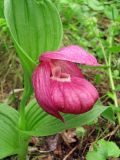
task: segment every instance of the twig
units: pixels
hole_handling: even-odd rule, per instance
[[[115,38],[116,43],[117,42],[120,42],[120,39],[119,38]]]
[[[30,147],[28,148],[29,154],[30,155],[36,155],[36,151],[38,156],[39,155],[49,153],[52,151],[50,150],[45,151],[43,150],[38,150],[38,148],[36,147]]]
[[[102,138],[106,139],[105,138],[113,136],[118,130],[120,126],[118,124],[113,131],[109,133],[105,136]]]
[[[100,136],[96,138],[95,142],[96,142],[101,138],[102,138],[108,129],[111,129],[109,128],[113,125],[111,124],[112,123],[108,124],[108,127],[99,135]]]
[[[82,150],[82,154],[83,156],[88,146],[90,146],[90,143],[86,143],[86,144],[83,151]]]
[[[63,160],[67,160],[68,157],[76,150],[78,146],[75,146],[64,158]]]
[[[9,95],[13,95],[11,94],[16,93],[24,91],[24,89],[22,88],[18,89],[15,89],[10,92]]]

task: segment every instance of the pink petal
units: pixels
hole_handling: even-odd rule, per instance
[[[71,79],[71,82],[66,82],[62,83],[57,81],[52,81],[51,90],[51,96],[53,101],[55,105],[58,110],[59,111],[65,113],[79,114],[82,113],[89,111],[93,106],[97,100],[99,96],[97,91],[95,87],[89,82],[83,78],[73,77]]]
[[[39,104],[45,111],[54,116],[58,118],[63,121],[64,121],[60,114],[58,112],[57,108],[55,108],[53,103],[51,99],[50,90],[51,90],[50,79],[50,75],[51,71],[50,68],[51,70],[49,63],[46,63],[42,62],[35,70],[32,77],[33,86],[35,94],[35,96]]]
[[[50,59],[55,59],[68,61],[82,64],[94,66],[98,66],[99,65],[96,59],[93,55],[90,54],[82,48],[78,46],[74,45],[70,45],[72,46],[65,47],[57,51],[51,52],[47,52],[43,54],[40,58],[40,61],[46,61]]]
[[[71,74],[69,75],[74,76],[84,78],[84,77],[81,71],[76,64],[68,61],[56,60],[51,60],[51,62],[53,66],[53,67],[57,66],[61,67],[62,72],[64,73]]]

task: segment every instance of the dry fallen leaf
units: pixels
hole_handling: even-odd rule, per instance
[[[61,133],[61,135],[65,143],[68,145],[72,143],[76,142],[76,134],[75,130],[71,129],[65,132]]]
[[[58,133],[57,135],[48,137],[47,136],[46,141],[48,145],[50,151],[54,151],[57,147],[59,137]]]
[[[39,160],[53,160],[51,155],[49,155],[46,157]]]
[[[39,142],[39,138],[37,137],[32,137],[30,143],[34,145],[38,144]]]

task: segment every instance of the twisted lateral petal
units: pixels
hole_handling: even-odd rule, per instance
[[[42,107],[45,111],[54,116],[58,118],[63,121],[63,119],[59,113],[58,112],[57,108],[54,107],[54,103],[52,102],[50,93],[51,87],[50,82],[51,84],[50,79],[51,70],[49,63],[46,63],[42,62],[35,70],[32,77],[33,86],[35,94],[35,96],[38,102]]]
[[[49,59],[55,59],[68,61],[82,64],[94,66],[98,66],[99,65],[95,57],[87,52],[82,48],[78,46],[74,45],[70,45],[72,46],[65,47],[57,51],[53,52],[47,52],[43,54],[40,58],[40,61],[47,61]]]
[[[66,82],[62,83],[57,81],[52,81],[51,84],[51,96],[54,103],[58,111],[66,113],[78,114],[83,113],[88,111],[92,108],[94,104],[97,100],[99,95],[96,89],[91,83],[86,80],[82,78],[74,77],[73,78],[72,76],[70,84],[69,82]]]

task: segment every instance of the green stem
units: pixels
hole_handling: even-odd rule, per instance
[[[27,87],[27,81],[25,81],[24,83],[25,89],[24,87],[24,92],[22,98],[19,109],[19,125],[18,123],[19,127],[19,148],[18,159],[21,160],[26,160],[26,157],[28,148],[29,138],[31,138],[27,136],[26,138],[24,135],[25,134],[21,132],[26,130],[26,124],[25,109],[26,105],[29,98],[32,92],[32,88],[31,87]]]
[[[103,55],[105,60],[106,65],[109,66],[109,65],[106,55],[104,47],[100,38],[99,39],[99,43],[102,50]],[[108,68],[109,68],[109,67],[108,66]]]
[[[108,74],[110,82],[111,90],[112,88],[113,95],[114,99],[113,97],[115,107],[118,108],[119,107],[117,99],[117,95],[116,95],[114,82],[112,73],[111,64],[111,55],[110,53],[108,58],[107,58],[104,47],[100,38],[100,35],[99,37],[99,43],[102,50],[103,55],[105,60],[106,65],[110,67],[107,68],[108,72]],[[118,111],[117,115],[119,126],[120,124],[120,114]],[[111,47],[112,43],[112,38],[110,38],[110,43],[109,43]],[[99,36],[99,31],[97,32],[98,34]]]
[[[28,87],[29,82],[28,82],[27,78],[24,82],[24,87],[25,85],[23,95],[20,103],[19,112],[20,116],[19,121],[19,127],[21,130],[25,130],[26,128],[25,112],[25,108],[28,100],[32,92],[32,87],[30,86]]]
[[[24,100],[25,96],[24,97],[25,93],[24,91],[22,102],[21,100],[19,111],[20,116],[19,117],[19,148],[18,159],[21,160],[26,160],[26,158],[28,147],[28,138],[25,138],[23,134],[20,132],[23,131],[26,129],[25,111],[25,106],[26,102],[25,104],[26,101]]]
[[[116,91],[115,90],[115,86],[112,73],[111,64],[110,66],[111,62],[111,55],[109,55],[109,63],[110,67],[108,68],[108,72],[111,86],[113,94],[113,96],[115,107],[119,108],[117,107],[119,107],[117,99]],[[117,113],[118,120],[119,126],[120,124],[120,114],[118,111]]]
[[[19,128],[20,130],[24,130],[26,125],[26,122],[25,122],[25,109],[23,108],[26,107],[24,106],[24,103],[22,103],[20,104],[20,111],[19,111],[20,116],[19,116]],[[24,106],[24,107],[23,107]]]
[[[25,137],[21,134],[20,136],[19,134],[19,150],[18,159],[21,160],[26,160],[27,153],[28,149],[29,137]]]

